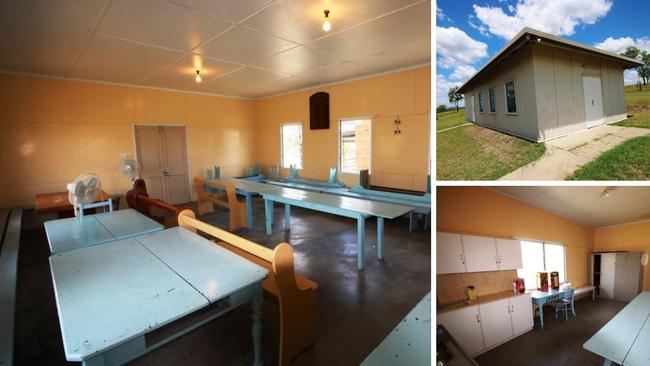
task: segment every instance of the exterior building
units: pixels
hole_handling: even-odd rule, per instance
[[[562,136],[601,124],[615,122],[627,118],[624,96],[624,84],[623,71],[641,64],[635,60],[529,28],[524,28],[458,90],[464,94],[466,109],[465,116],[467,120],[486,127],[538,142]]]

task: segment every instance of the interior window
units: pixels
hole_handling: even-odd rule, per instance
[[[302,156],[302,124],[298,123],[291,123],[281,125],[281,164],[283,168],[289,168],[292,164],[298,169],[302,169],[303,165]]]
[[[510,81],[505,84],[506,97],[506,101],[507,113],[516,113],[517,111],[516,107],[515,88],[514,81]]]
[[[352,120],[340,120],[340,137],[339,166],[341,172],[352,173],[359,173],[360,170],[366,169],[370,169],[371,149],[371,119],[356,119]]]
[[[566,282],[565,263],[565,246],[558,244],[553,244],[530,241],[521,241],[523,268],[517,270],[518,277],[524,278],[526,289],[536,289],[536,272],[547,272],[558,271],[560,282]]]

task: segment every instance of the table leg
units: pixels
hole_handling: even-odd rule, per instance
[[[261,282],[255,285],[253,298],[252,303],[252,331],[254,350],[254,359],[255,357],[254,366],[262,366],[261,351],[262,323],[261,324],[262,302],[262,291]]]
[[[247,225],[248,229],[252,229],[253,227],[253,216],[252,197],[252,193],[251,195],[250,193],[245,195],[246,212],[247,218]]]
[[[612,361],[608,359],[605,359],[603,363],[603,366],[610,366],[612,365]]]
[[[592,291],[592,301],[595,301],[595,287]]]
[[[272,231],[273,217],[273,201],[266,199],[265,200],[265,213],[266,231],[266,235],[271,235]]]
[[[384,218],[382,217],[377,217],[377,258],[381,260],[382,258],[383,260],[383,242],[384,222]]]
[[[284,207],[284,220],[285,230],[290,230],[290,207],[292,207],[288,204],[285,204]]]
[[[539,311],[540,323],[542,330],[544,327],[543,315],[544,303],[538,305],[539,307]]]
[[[414,211],[411,211],[410,214],[409,231],[411,231],[412,232],[415,228],[416,230],[418,217],[417,215]]]
[[[360,216],[357,220],[357,260],[358,270],[364,270],[365,248],[365,217]]]

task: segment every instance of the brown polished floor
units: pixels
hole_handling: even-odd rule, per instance
[[[376,261],[374,244],[376,236],[374,222],[367,222],[366,269],[359,273],[356,268],[356,221],[349,219],[298,208],[292,208],[292,230],[286,233],[282,228],[282,208],[276,205],[273,235],[267,237],[264,232],[263,202],[259,198],[254,201],[255,229],[238,231],[240,235],[270,247],[287,240],[294,246],[297,272],[317,282],[319,286],[316,298],[317,328],[317,343],[295,360],[295,365],[358,365],[430,289],[431,244],[429,232],[422,229],[412,232],[408,232],[408,220],[404,218],[385,222],[384,261]],[[61,339],[48,262],[49,252],[42,219],[31,210],[24,210],[19,259],[16,320],[15,365],[66,365]],[[250,306],[236,310],[132,362],[133,365],[248,365],[252,363]],[[266,366],[277,363],[278,313],[273,304],[265,302],[263,309],[263,354]],[[221,227],[226,227],[227,213],[219,208],[215,213],[200,218]]]

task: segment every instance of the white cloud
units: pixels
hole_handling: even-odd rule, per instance
[[[643,37],[636,39],[636,40],[630,37],[626,37],[616,38],[609,37],[603,41],[594,45],[594,47],[613,52],[618,53],[623,53],[627,48],[631,47],[635,47],[650,53],[650,39],[647,37]]]
[[[473,66],[467,65],[459,65],[459,66],[455,68],[453,72],[450,76],[450,79],[465,81],[466,80],[476,72],[476,70]]]
[[[624,84],[627,85],[636,84],[639,79],[638,77],[638,73],[633,69],[629,69],[624,71]]]
[[[487,44],[474,40],[461,30],[454,27],[436,27],[438,65],[445,70],[463,65],[471,64],[487,56]]]
[[[509,40],[526,26],[557,35],[570,35],[574,33],[577,26],[589,24],[593,24],[608,13],[612,6],[612,0],[519,0],[515,6],[508,5],[507,9],[512,15],[507,14],[501,6],[473,6],[476,18],[485,25],[490,33]]]
[[[445,14],[444,13],[442,9],[436,6],[436,16],[438,20],[443,21],[448,21],[453,23],[453,20],[451,19]]]
[[[458,81],[452,81],[448,79],[443,75],[438,74],[436,78],[436,106],[443,104],[447,105],[451,105],[448,99],[448,93],[449,89],[453,87],[462,85],[462,82]],[[462,101],[458,106],[463,106]]]

